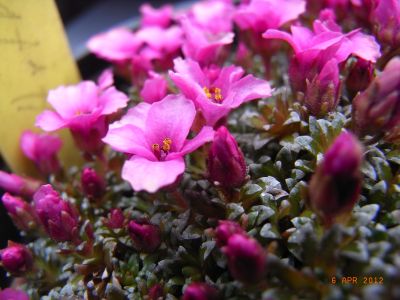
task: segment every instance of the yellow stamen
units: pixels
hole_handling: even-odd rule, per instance
[[[163,143],[162,150],[166,152],[170,151],[171,147],[172,141],[170,138],[165,138],[163,141]]]
[[[160,147],[159,144],[153,144],[152,146],[152,150],[155,151],[160,151]]]
[[[220,88],[214,87],[209,88],[205,87],[203,87],[203,89],[207,98],[215,101],[216,102],[221,102],[223,99],[221,92],[222,92]]]
[[[212,96],[209,89],[207,87],[203,87],[203,89],[205,93],[207,98],[211,99]]]

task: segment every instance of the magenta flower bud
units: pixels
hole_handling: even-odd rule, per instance
[[[128,231],[133,243],[135,249],[140,252],[150,253],[155,251],[159,247],[161,243],[161,235],[159,227],[150,223],[149,221],[145,220],[131,220],[128,225]]]
[[[16,275],[25,273],[31,269],[33,264],[33,258],[31,253],[29,249],[23,245],[11,242],[10,241],[8,247],[0,251],[1,258],[1,262],[4,268],[9,272]]]
[[[104,194],[106,190],[106,185],[104,179],[97,174],[94,169],[89,168],[85,168],[82,172],[81,179],[81,186],[84,193],[89,199],[100,199]]]
[[[261,280],[265,274],[266,254],[260,244],[255,240],[243,234],[235,234],[230,237],[226,246],[221,249],[227,257],[228,261],[228,265],[231,275],[236,279],[243,282],[243,283],[254,284]]]
[[[76,242],[78,238],[78,222],[79,216],[70,203],[63,200],[57,192],[53,189],[51,185],[47,184],[40,187],[34,196],[34,204],[35,210],[41,222],[52,239],[59,242],[70,241]]]
[[[215,133],[213,142],[209,153],[208,164],[209,180],[213,182],[217,182],[225,188],[234,188],[242,186],[244,184],[246,177],[246,166],[243,154],[233,136],[229,132],[226,127],[222,126]]]
[[[58,159],[57,154],[60,150],[62,146],[62,140],[56,136],[47,134],[40,134],[34,133],[30,131],[25,131],[21,136],[21,140],[20,142],[21,148],[26,157],[33,161],[41,172],[45,175],[53,174],[57,173],[60,169],[60,164]]]
[[[24,291],[12,289],[13,288],[7,288],[1,291],[0,292],[0,300],[29,300],[29,297]]]
[[[306,80],[306,87],[303,101],[308,110],[312,115],[317,116],[323,115],[335,109],[338,103],[340,82],[339,77],[339,72],[338,63],[336,59],[332,59],[326,63],[316,75],[309,80]]]
[[[374,66],[372,62],[359,58],[358,58],[356,63],[351,66],[346,82],[346,86],[349,92],[354,95],[358,92],[365,90],[373,79],[374,77]]]
[[[374,21],[376,30],[376,34],[381,44],[393,50],[400,46],[400,4],[398,0],[381,0],[372,14],[372,17]]]
[[[105,224],[110,228],[113,229],[119,229],[123,227],[125,219],[121,209],[117,208],[118,209],[112,209],[109,214],[108,217],[108,219]]]
[[[34,179],[26,177],[22,177],[17,175],[4,172],[0,170],[0,187],[4,190],[13,194],[21,196],[32,197],[41,184],[40,182]]]
[[[187,286],[183,295],[181,299],[184,300],[216,300],[221,299],[221,298],[217,289],[205,283],[200,282],[196,282],[191,284]]]
[[[323,161],[319,164],[314,175],[312,176],[309,187],[309,194],[311,207],[322,219],[326,226],[330,226],[334,221],[337,216],[350,212],[358,199],[361,189],[362,181],[362,177],[360,169],[362,161],[362,146],[354,136],[347,132],[342,132],[335,140],[325,154]]]
[[[353,112],[352,118],[355,132],[360,136],[368,134],[390,133],[393,130],[400,125],[400,58],[396,57],[389,61],[382,73],[374,79],[366,90],[355,97],[352,104]]]
[[[151,300],[156,300],[163,299],[164,295],[164,291],[162,286],[159,284],[155,284],[149,289],[148,294],[148,299]]]
[[[245,234],[245,232],[240,226],[238,223],[228,220],[221,220],[223,221],[219,221],[219,224],[215,230],[216,241],[218,246],[221,247],[225,246],[227,244],[230,237],[235,234]]]
[[[8,213],[11,218],[16,226],[21,230],[27,231],[33,229],[37,224],[37,217],[32,207],[26,202],[22,199],[18,197],[13,196],[8,193],[5,193],[2,198],[2,202]]]

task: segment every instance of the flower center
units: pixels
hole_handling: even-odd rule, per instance
[[[203,89],[205,93],[207,98],[214,102],[219,103],[221,103],[223,99],[221,92],[221,89],[216,87],[206,88],[208,87],[203,87]]]
[[[171,149],[172,141],[170,138],[165,138],[162,143],[162,144],[161,148],[160,145],[156,143],[152,145],[152,150],[158,160],[164,160],[165,158],[168,154]]]

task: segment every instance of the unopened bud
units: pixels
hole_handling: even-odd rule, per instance
[[[33,262],[32,254],[28,248],[24,245],[11,242],[10,241],[8,247],[0,251],[1,257],[1,262],[4,268],[11,273],[17,275],[22,274],[28,271],[32,268]]]
[[[327,226],[331,225],[337,216],[350,212],[359,197],[361,189],[362,178],[360,169],[362,161],[362,147],[355,137],[351,133],[344,132],[338,136],[325,154],[323,161],[319,164],[315,173],[311,179],[309,187],[310,204]]]
[[[234,188],[242,186],[244,184],[246,176],[246,166],[243,154],[233,136],[229,132],[226,127],[222,126],[215,133],[214,139],[209,153],[208,166],[209,177],[210,181],[217,182],[226,188]]]
[[[135,249],[140,252],[150,253],[155,251],[159,247],[161,243],[161,236],[159,227],[153,224],[146,220],[131,220],[128,225],[128,231],[133,243]]]
[[[48,184],[41,186],[34,196],[34,204],[35,210],[41,222],[52,239],[59,242],[70,241],[76,242],[78,238],[79,222],[79,218],[77,213],[69,202],[63,200],[59,194]]]
[[[38,220],[35,212],[34,211],[33,207],[22,199],[18,197],[13,196],[8,193],[5,193],[2,198],[3,204],[14,223],[20,230],[27,231],[34,229],[37,225]]]

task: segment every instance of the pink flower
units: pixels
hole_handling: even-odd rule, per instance
[[[175,182],[179,175],[184,172],[185,166],[183,157],[188,153],[192,152],[205,143],[211,141],[213,137],[213,129],[205,126],[198,135],[190,141],[186,139],[195,117],[196,111],[192,102],[180,95],[169,95],[162,100],[152,104],[142,103],[131,109],[120,121],[113,123],[103,141],[116,150],[134,155],[124,164],[121,177],[130,182],[135,191],[144,190],[152,193]]]
[[[11,218],[16,226],[21,230],[28,231],[36,227],[38,219],[32,207],[25,201],[21,198],[13,196],[6,192],[2,197],[2,202],[8,213]]]
[[[29,249],[24,245],[12,242],[9,242],[8,247],[0,251],[0,255],[2,266],[8,271],[16,275],[24,273],[28,271],[32,268],[33,264],[33,258],[31,253]]]
[[[160,27],[165,28],[169,26],[172,20],[173,14],[173,9],[171,5],[165,5],[157,9],[153,7],[150,4],[146,3],[142,5],[141,5],[140,9],[141,17],[141,25],[142,27],[151,26],[156,26]]]
[[[181,23],[185,38],[182,48],[185,57],[197,61],[200,65],[205,66],[223,61],[225,57],[228,53],[227,52],[226,46],[232,44],[234,37],[234,32],[226,32],[215,34],[207,31],[186,17],[182,17]]]
[[[338,215],[349,213],[352,209],[359,197],[362,184],[362,176],[360,171],[362,160],[362,146],[354,136],[347,132],[342,132],[334,141],[325,154],[323,160],[318,166],[316,171],[312,177],[310,183],[310,202],[311,206],[322,219],[326,225],[330,226]]]
[[[150,78],[146,79],[144,82],[143,87],[140,92],[140,96],[143,100],[144,101],[151,104],[151,103],[156,102],[161,100],[167,95],[168,87],[168,83],[166,79],[161,75],[157,73],[153,72],[149,72],[150,76]]]
[[[251,30],[255,32],[262,33],[268,29],[277,29],[289,21],[297,19],[305,10],[306,3],[302,0],[253,0],[249,3],[240,5],[234,16],[234,20],[241,30]]]
[[[141,50],[141,55],[144,55],[149,58],[154,59],[160,59],[165,56],[175,53],[179,50],[182,44],[182,31],[180,27],[176,26],[172,26],[167,28],[163,28],[156,26],[150,26],[139,29],[136,33],[136,37],[145,43],[146,47]]]
[[[231,1],[217,0],[209,0],[195,3],[187,13],[188,18],[195,24],[200,27],[204,30],[212,34],[228,33],[233,31],[233,24],[232,19],[234,11],[234,7]]]
[[[62,146],[62,140],[56,136],[47,134],[40,134],[34,133],[30,131],[25,131],[21,136],[20,144],[22,150],[26,157],[33,161],[42,173],[46,175],[58,173],[60,166],[59,161],[57,155]]]
[[[10,288],[3,289],[5,290],[0,291],[0,300],[29,300],[29,296],[23,291]]]
[[[79,217],[72,205],[68,202],[62,199],[60,195],[53,189],[51,185],[47,184],[40,187],[40,189],[34,194],[34,204],[35,210],[41,222],[52,239],[59,242],[69,241],[78,242]]]
[[[70,129],[75,141],[80,149],[89,153],[96,154],[102,150],[103,146],[101,139],[105,134],[107,130],[107,123],[106,116],[109,115],[126,106],[129,99],[124,93],[117,91],[115,87],[110,85],[113,83],[110,71],[108,69],[100,78],[97,85],[91,81],[85,81],[73,86],[61,86],[56,89],[49,92],[47,100],[53,107],[55,111],[46,110],[36,118],[36,126],[46,131],[54,131],[66,127]]]
[[[285,32],[272,29],[265,32],[262,36],[267,39],[280,39],[288,42],[294,51],[294,56],[291,61],[289,69],[289,75],[292,87],[297,92],[302,92],[305,96],[306,105],[315,116],[331,110],[336,107],[338,97],[339,77],[338,65],[344,61],[352,54],[367,61],[375,62],[380,55],[379,46],[373,37],[362,33],[357,29],[346,34],[340,33],[340,28],[334,21],[331,14],[325,11],[323,19],[314,21],[313,31],[301,26],[291,26],[292,35]],[[317,87],[318,91],[314,91]]]
[[[323,20],[315,20],[313,26],[313,31],[305,27],[299,26],[291,26],[292,35],[282,31],[271,29],[267,30],[262,36],[266,39],[280,39],[288,42],[294,51],[295,57],[301,55],[305,58],[315,60],[316,56],[321,60],[320,64],[324,65],[330,59],[335,58],[340,63],[346,60],[351,54],[372,62],[376,62],[380,55],[380,49],[379,45],[372,36],[364,34],[358,29],[352,31],[346,34],[340,33],[340,27],[330,18]]]
[[[132,69],[133,73],[132,76],[136,76],[135,64],[137,65],[139,59],[142,63],[140,69],[145,70],[145,66],[148,71],[153,69],[160,70],[165,70],[171,67],[173,59],[179,55],[183,40],[183,34],[182,29],[178,26],[171,26],[167,28],[163,28],[156,26],[150,26],[139,29],[136,33],[136,37],[143,41],[143,47],[133,56],[136,61],[132,62]]]
[[[131,59],[132,55],[141,47],[143,41],[137,38],[133,32],[128,29],[124,28],[115,28],[107,32],[98,34],[89,39],[87,46],[92,53],[99,57],[111,62],[117,63],[121,63]]]
[[[33,195],[40,186],[41,182],[35,179],[26,177],[22,177],[17,175],[4,172],[0,170],[0,188],[6,191],[16,195],[29,197],[33,196]]]
[[[271,94],[271,88],[267,81],[262,80],[249,75],[242,78],[244,71],[242,68],[234,66],[224,67],[216,72],[206,72],[200,68],[198,63],[190,59],[184,60],[179,58],[174,60],[175,68],[175,72],[170,71],[169,74],[172,80],[187,98],[192,100],[201,111],[208,125],[213,126],[222,118],[228,115],[231,109],[235,108],[246,102],[264,97],[269,97]]]
[[[290,21],[295,20],[303,13],[305,12],[305,1],[299,0],[253,0],[248,3],[241,4],[234,15],[234,20],[242,32],[246,32],[246,37],[250,47],[255,51],[263,55],[272,51],[270,42],[265,41],[262,37],[262,33],[268,29],[278,29],[284,24]]]

